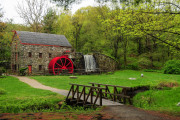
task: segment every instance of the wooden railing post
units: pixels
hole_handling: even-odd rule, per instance
[[[99,101],[101,102],[99,103],[101,107],[102,105],[102,89],[100,89],[99,93],[100,91],[100,99],[99,97],[100,100]]]
[[[72,85],[72,99],[74,99],[74,94],[75,96],[74,89],[74,85]]]
[[[86,101],[86,88],[85,90],[86,87],[84,85],[83,97],[84,104],[86,104],[85,99]]]
[[[116,94],[115,96],[116,92],[116,87],[114,87],[114,92],[112,93],[114,93],[113,97],[113,101],[116,101]]]
[[[125,96],[126,94],[127,89],[125,87],[123,93]],[[124,105],[126,102],[126,98],[124,96],[123,101]]]
[[[88,93],[86,98],[85,101],[86,103],[91,93],[92,89],[91,87],[89,92],[90,93]]]
[[[93,96],[94,88],[92,88],[91,95],[91,105],[93,102]]]
[[[71,87],[68,94],[66,98],[67,101],[72,90],[72,85]]]
[[[106,91],[105,96],[107,99],[107,91],[108,87],[106,85],[105,88],[106,86],[105,93]]]
[[[78,84],[76,89],[77,95],[77,102],[80,100],[79,95],[79,87]]]

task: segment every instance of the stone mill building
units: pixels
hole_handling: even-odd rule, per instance
[[[44,72],[50,70],[48,69],[54,67],[54,72],[55,70],[57,65],[61,66],[62,67],[67,67],[65,68],[70,69],[73,67],[68,59],[66,61],[66,56],[64,57],[63,55],[67,55],[71,53],[72,51],[72,47],[64,35],[59,35],[43,33],[32,32],[22,31],[14,31],[14,34],[11,47],[11,67],[13,72],[18,73],[21,68],[23,68],[27,67],[28,69],[28,73],[31,74],[41,74]],[[63,56],[63,58],[64,62],[68,65],[63,64],[65,66],[59,65],[62,61],[59,61],[60,63],[54,63],[55,59],[54,58],[60,57],[58,56]]]
[[[72,52],[72,47],[64,35],[59,35],[43,33],[32,32],[22,31],[14,31],[14,35],[12,40],[11,49],[11,66],[12,72],[17,73],[19,73],[20,69],[23,68],[28,68],[28,74],[34,75],[49,74],[60,75],[58,74],[67,73],[80,72],[84,73],[106,71],[114,71],[116,68],[116,61],[109,57],[105,55],[98,53],[93,53],[90,55],[85,55],[77,53],[73,51]]]

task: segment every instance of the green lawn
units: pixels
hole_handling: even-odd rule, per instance
[[[64,99],[64,97],[55,93],[49,91],[37,89],[33,88],[26,84],[22,82],[21,82],[16,78],[9,76],[8,76],[4,78],[0,78],[0,113],[10,113],[29,112],[48,111],[50,111],[57,108],[57,103],[63,99]]]
[[[132,87],[142,85],[146,85],[155,86],[162,82],[176,82],[180,84],[180,75],[175,75],[167,74],[152,72],[146,72],[129,70],[126,70],[122,71],[118,71],[113,74],[109,75],[104,74],[100,75],[84,75],[80,76],[79,75],[77,79],[70,79],[69,76],[36,76],[30,77],[37,80],[43,84],[46,85],[61,89],[66,89],[67,91],[70,87],[69,83],[86,84],[90,82],[101,83],[115,85],[127,86]],[[155,110],[165,112],[169,112],[176,115],[180,114],[180,107],[177,106],[177,103],[180,102],[180,87],[173,87],[175,88],[171,88],[162,90],[152,90],[145,92],[139,94],[134,97],[134,106],[149,110]],[[138,78],[135,80],[129,80],[129,78]],[[145,77],[140,77],[141,73],[143,73]]]
[[[35,79],[45,85],[51,86],[56,88],[69,90],[70,86],[69,83],[83,84],[87,84],[86,85],[90,82],[100,83],[116,85],[127,86],[132,87],[142,85],[151,85],[151,86],[159,84],[162,81],[172,82],[176,81],[176,82],[180,83],[180,75],[172,75],[159,73],[151,72],[146,72],[129,70],[126,70],[122,71],[118,71],[111,75],[101,74],[103,75],[82,75],[77,77],[79,78],[75,79],[70,79],[69,76],[36,76],[30,77],[34,79]],[[129,80],[129,78],[137,78],[137,80]],[[144,75],[144,77],[141,77],[141,73],[145,74]]]
[[[134,106],[148,110],[153,110],[165,112],[170,113],[175,115],[180,116],[180,106],[177,106],[177,103],[180,102],[180,87],[174,87],[174,88],[166,90],[152,90],[137,94],[134,98]]]
[[[13,77],[9,76],[5,78],[0,78],[0,113],[10,113],[29,112],[50,111],[54,111],[58,108],[57,103],[65,98],[52,92],[33,88],[26,84],[21,82],[17,79]],[[76,79],[70,79],[69,76],[32,76],[31,78],[35,79],[40,82],[46,85],[57,88],[62,89],[68,90],[70,87],[69,83],[86,84],[90,82],[109,84],[133,87],[133,86],[146,85],[157,86],[161,81],[168,82],[176,82],[180,84],[180,75],[173,75],[151,72],[145,72],[139,71],[125,70],[123,71],[118,71],[113,74],[91,75],[84,75],[80,76]],[[152,90],[144,92],[139,94],[134,97],[134,106],[150,110],[166,111],[175,114],[180,114],[180,107],[176,106],[179,101],[180,103],[180,87],[169,88],[171,89],[157,90]],[[138,78],[135,80],[129,80],[130,76],[132,78]],[[140,77],[141,73],[143,73],[145,77]]]

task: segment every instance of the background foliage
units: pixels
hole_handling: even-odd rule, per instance
[[[37,23],[40,31],[38,32],[42,32],[54,34],[64,34],[77,52],[81,52],[85,54],[95,52],[99,52],[115,58],[119,64],[119,68],[124,69],[161,69],[166,61],[180,58],[180,20],[180,11],[179,13],[180,5],[180,1],[178,0],[169,1],[159,0],[158,2],[153,0],[101,0],[103,1],[96,0],[99,6],[95,7],[88,7],[82,8],[77,11],[73,14],[67,9],[60,11],[56,9],[50,8],[45,8],[47,9],[43,17],[41,17],[40,23]],[[1,51],[0,62],[5,60],[10,62],[10,45],[13,35],[12,30],[27,31],[34,31],[31,26],[13,24],[11,21],[4,23],[6,22],[1,21],[0,37]],[[68,8],[75,2],[81,2],[81,0],[53,0],[58,4],[60,4]]]
[[[166,62],[164,68],[164,73],[167,74],[180,74],[180,60],[170,60]]]

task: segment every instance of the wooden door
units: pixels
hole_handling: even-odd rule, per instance
[[[28,65],[28,74],[31,74],[32,72],[32,65]]]

